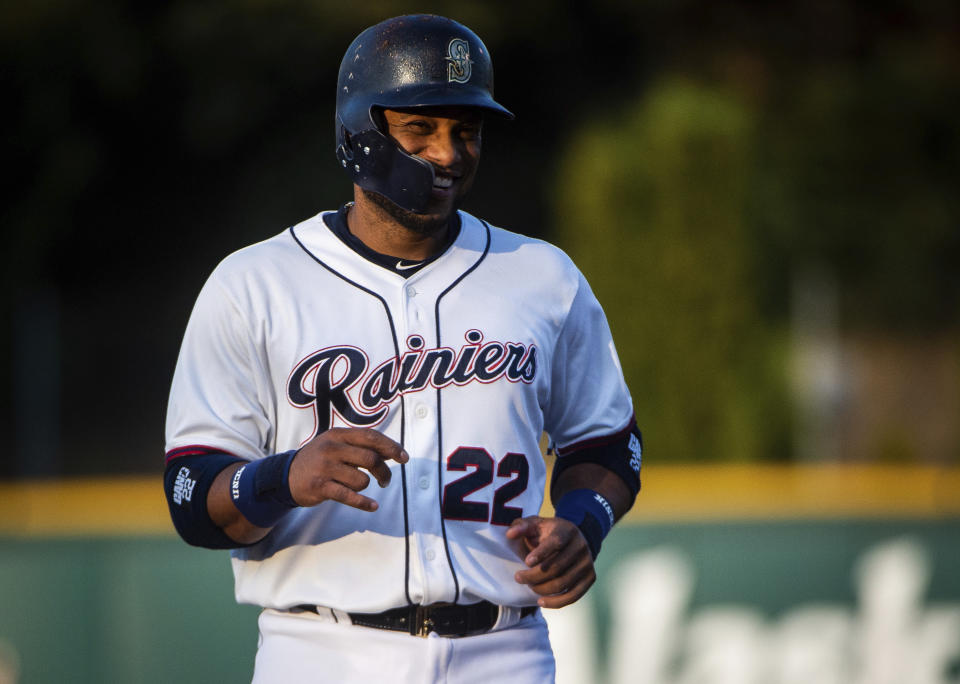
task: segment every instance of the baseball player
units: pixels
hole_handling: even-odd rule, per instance
[[[167,417],[165,491],[174,525],[187,543],[231,550],[237,601],[263,606],[254,682],[550,682],[556,669],[541,608],[559,608],[580,599],[596,579],[593,562],[614,521],[630,508],[639,489],[641,440],[605,316],[582,275],[563,252],[544,242],[513,234],[458,209],[477,172],[484,118],[514,116],[494,100],[491,55],[473,31],[445,17],[418,15],[389,19],[362,32],[349,47],[340,66],[336,106],[336,158],[353,183],[353,200],[231,255],[218,265],[200,293],[186,330],[172,385]],[[550,492],[557,517],[539,517],[548,472],[538,441],[545,430],[557,454]]]

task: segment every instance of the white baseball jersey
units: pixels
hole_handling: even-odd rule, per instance
[[[544,429],[561,448],[620,431],[632,421],[632,405],[603,312],[582,275],[564,253],[550,244],[496,228],[460,211],[461,233],[441,256],[406,279],[367,260],[341,241],[318,215],[270,239],[234,253],[219,264],[200,293],[187,328],[172,387],[167,420],[167,451],[195,445],[254,459],[297,448],[328,427],[371,426],[402,444],[412,459],[403,466],[388,460],[394,478],[385,489],[373,483],[363,493],[380,503],[373,514],[330,501],[292,510],[259,544],[231,551],[238,601],[281,609],[304,603],[369,614],[409,604],[488,601],[503,605],[534,605],[538,596],[514,580],[523,553],[504,537],[513,518],[537,514],[543,501],[546,469],[538,442]]]

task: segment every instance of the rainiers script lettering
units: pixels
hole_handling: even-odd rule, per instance
[[[360,427],[375,425],[385,418],[391,403],[399,394],[422,391],[428,387],[441,388],[451,384],[464,385],[474,382],[489,383],[501,381],[532,383],[537,373],[537,351],[535,345],[484,340],[483,332],[469,329],[464,335],[465,343],[458,351],[448,347],[426,349],[423,336],[411,334],[406,341],[407,350],[398,357],[393,357],[372,368],[368,356],[362,349],[346,345],[325,348],[312,353],[297,364],[290,374],[287,384],[287,398],[294,407],[314,410],[317,434],[330,428],[335,414],[348,424]]]

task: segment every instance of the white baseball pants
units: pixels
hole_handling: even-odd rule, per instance
[[[292,613],[266,609],[259,617],[260,641],[256,658],[253,684],[348,684],[353,683],[444,684],[552,684],[555,680],[555,663],[546,623],[539,612],[523,619],[514,626],[480,635],[460,638],[445,638],[432,633],[425,638],[404,633],[339,623],[312,613]]]

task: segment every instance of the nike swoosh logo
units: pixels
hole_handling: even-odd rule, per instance
[[[402,260],[395,264],[395,269],[400,270],[408,270],[415,267],[419,266],[422,262],[417,262],[410,264],[404,264]]]

